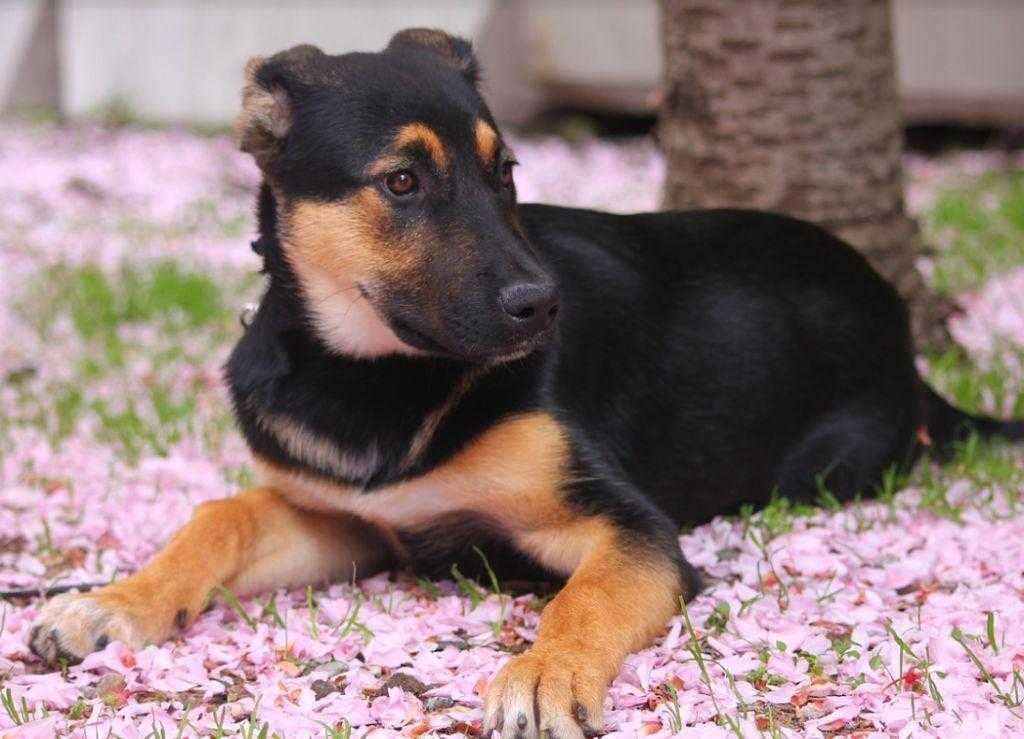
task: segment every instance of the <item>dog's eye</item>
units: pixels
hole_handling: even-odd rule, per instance
[[[418,185],[417,179],[414,173],[409,170],[400,170],[389,174],[386,178],[385,183],[389,191],[393,194],[399,196],[403,196],[411,194],[417,189]]]
[[[500,180],[503,186],[507,187],[513,185],[513,170],[517,162],[514,160],[509,159],[502,163],[500,171]]]

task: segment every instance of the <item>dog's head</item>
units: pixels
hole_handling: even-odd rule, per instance
[[[436,30],[412,29],[398,33],[383,52],[329,56],[313,46],[300,46],[247,64],[242,110],[236,128],[242,148],[256,158],[276,205],[277,246],[299,289],[313,327],[329,347],[344,354],[367,357],[396,353],[441,355],[474,361],[494,361],[527,353],[540,344],[552,328],[559,304],[555,284],[538,260],[517,221],[514,161],[477,89],[477,64],[468,42]]]

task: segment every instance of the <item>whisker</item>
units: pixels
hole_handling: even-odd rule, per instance
[[[352,290],[358,290],[360,286],[356,285],[342,288],[323,296],[319,296],[315,304],[317,307],[321,304]]]
[[[352,308],[358,301],[364,297],[360,292],[350,303],[346,309],[342,317],[343,319],[347,318],[348,314]]]

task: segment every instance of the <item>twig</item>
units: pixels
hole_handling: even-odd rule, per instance
[[[47,587],[18,589],[5,591],[0,591],[0,598],[5,599],[12,599],[42,597],[50,597],[72,591],[86,592],[110,584],[107,582],[95,582],[91,583],[82,583],[58,585]]]

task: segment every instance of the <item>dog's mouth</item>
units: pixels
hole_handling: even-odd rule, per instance
[[[499,364],[522,358],[530,354],[548,342],[554,331],[553,325],[527,337],[518,337],[504,345],[497,346],[467,341],[451,342],[443,341],[414,326],[412,322],[393,313],[380,309],[365,286],[358,285],[360,292],[367,301],[375,307],[397,337],[408,346],[423,353],[458,360],[476,363]]]
[[[508,347],[496,352],[489,353],[485,358],[488,363],[499,364],[513,361],[529,355],[543,346],[550,340],[554,330],[553,325],[527,338],[515,342]]]
[[[428,335],[416,329],[407,321],[393,315],[382,307],[375,298],[374,291],[362,283],[356,283],[359,292],[363,299],[370,305],[380,318],[405,345],[425,353],[451,355],[450,351],[440,343]]]
[[[525,357],[537,350],[549,340],[552,333],[551,327],[525,339],[521,339],[501,347],[483,350],[455,349],[445,345],[413,327],[408,323],[400,319],[391,319],[390,323],[397,336],[404,342],[419,350],[430,354],[469,362],[491,364],[501,364]]]
[[[429,336],[415,329],[408,323],[400,319],[392,318],[389,321],[393,330],[400,340],[415,348],[428,353],[449,356],[454,353]]]

